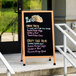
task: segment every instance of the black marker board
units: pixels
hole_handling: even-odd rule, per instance
[[[54,48],[53,46],[54,44],[53,40],[54,42],[53,33],[54,35],[53,30],[54,32],[53,28],[54,30],[53,26],[54,28],[53,21],[52,12],[24,12],[24,18],[23,16],[24,21],[23,19],[24,23],[24,36],[25,40],[24,38],[25,42],[25,56],[53,56],[53,52]]]

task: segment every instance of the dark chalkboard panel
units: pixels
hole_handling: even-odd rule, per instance
[[[22,11],[22,43],[21,41],[22,45],[22,57],[25,57],[23,56],[28,57],[33,57],[37,56],[35,57],[39,56],[37,57],[41,56],[39,57],[43,56],[45,57],[46,56],[51,57],[49,56],[54,56],[55,58],[55,54],[54,39],[54,24],[53,15],[53,11]]]

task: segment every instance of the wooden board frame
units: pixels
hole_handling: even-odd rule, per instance
[[[23,65],[25,65],[25,58],[49,58],[50,61],[52,56],[25,56],[25,39],[24,26],[24,13],[32,13],[30,12],[35,13],[37,13],[35,12],[40,13],[40,12],[43,13],[51,13],[52,15],[52,35],[53,47],[53,57],[54,65],[56,65],[55,60],[55,47],[54,34],[54,18],[53,11],[22,11],[22,21],[21,34],[21,61],[23,61]]]

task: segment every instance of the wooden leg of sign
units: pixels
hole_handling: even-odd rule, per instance
[[[49,58],[49,61],[51,61],[51,55]]]
[[[27,65],[25,63],[25,59],[23,59],[23,66]]]
[[[23,52],[22,41],[21,42],[21,63],[23,60]]]
[[[22,30],[21,32],[21,63],[23,60],[23,45],[22,34]]]
[[[26,66],[24,63],[23,66]]]
[[[25,63],[25,53],[24,46],[23,44],[22,52],[22,56],[23,66],[27,65]]]
[[[54,13],[52,11],[52,31],[53,43],[53,53],[54,65],[56,65],[55,60],[55,42],[54,39],[55,41],[54,36],[54,18],[53,20],[54,16]]]
[[[22,42],[22,56],[23,62],[23,66],[25,66],[25,39],[24,35],[25,37],[24,30],[24,24],[23,19],[24,21],[24,16],[23,16],[22,17],[22,29],[21,33],[22,31],[21,35],[22,34],[21,36],[22,40],[21,38]],[[22,16],[23,14],[22,12]]]
[[[21,63],[23,60],[23,50],[21,45]]]
[[[56,65],[55,56],[55,50],[53,53],[53,59],[54,61],[53,65]]]
[[[56,65],[55,58],[55,56],[53,56],[54,61],[53,65]]]
[[[23,56],[23,66],[27,65],[25,63],[25,56]]]
[[[22,45],[22,49],[23,51],[22,51],[22,54],[23,56],[22,57],[24,57],[22,58],[23,59],[23,66],[25,66],[25,43],[23,38],[23,45]],[[24,37],[23,37],[24,38]]]

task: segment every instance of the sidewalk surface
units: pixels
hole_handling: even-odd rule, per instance
[[[11,65],[15,72],[23,72],[35,70],[49,69],[57,68],[64,67],[64,59],[63,61],[64,57],[59,53],[56,53],[56,65],[53,65],[53,57],[51,61],[49,61],[49,58],[26,58],[26,67],[25,65],[24,67],[22,62],[20,62],[21,54],[20,53],[18,54],[5,54],[4,56],[9,63]],[[0,73],[6,73],[6,69],[4,65],[0,59]],[[71,66],[72,66],[69,62],[67,63],[68,67]],[[75,58],[74,60],[70,55],[70,59],[71,57],[73,61],[76,62]],[[74,53],[76,54],[75,51]],[[72,74],[71,76],[73,76]],[[69,55],[69,54],[68,53],[68,55]],[[59,75],[58,74],[58,76],[59,76]],[[70,75],[69,74],[69,76],[70,76]],[[76,76],[76,75],[75,74],[75,76]]]

